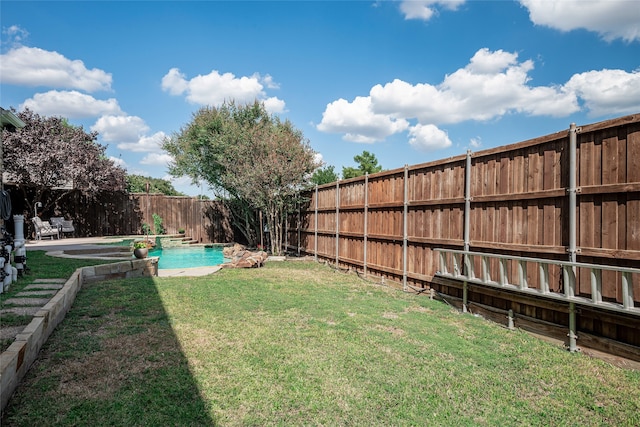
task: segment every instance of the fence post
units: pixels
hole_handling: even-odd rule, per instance
[[[368,235],[368,171],[365,175],[365,180],[364,203],[364,234],[363,243],[364,247],[363,250],[364,276],[367,277],[367,257]]]
[[[569,247],[568,249],[570,262],[576,262],[577,245],[576,228],[576,216],[577,200],[576,196],[577,190],[576,163],[577,165],[577,133],[579,129],[577,128],[575,123],[571,123],[569,131],[569,187],[567,190],[569,198],[569,226]]]
[[[404,171],[404,190],[403,213],[403,289],[406,293],[407,289],[407,261],[408,239],[408,166],[409,165],[405,164]]]
[[[318,185],[316,185],[315,188],[315,205],[314,210],[315,208],[314,217],[314,261],[316,261],[317,263],[318,257],[318,193],[319,195],[318,189]]]
[[[463,233],[464,245],[464,251],[468,252],[470,248],[470,213],[471,191],[471,150],[467,150],[465,166],[465,191],[464,200],[465,200]],[[467,312],[467,283],[465,280],[463,291],[463,312]],[[463,269],[468,270],[468,264],[467,260],[468,256],[465,252],[463,263]],[[463,274],[469,272],[465,270]]]
[[[465,193],[464,198],[465,202],[464,215],[464,231],[463,229],[464,237],[463,235],[464,243],[464,251],[469,251],[470,247],[470,214],[471,192],[471,159],[472,151],[468,149],[466,154],[465,179]]]
[[[300,198],[298,201],[298,214],[297,223],[298,227],[297,232],[297,256],[300,257],[301,251],[300,247],[301,243],[301,207]]]
[[[567,189],[569,201],[569,226],[569,247],[568,249],[570,262],[575,263],[577,258],[576,256],[577,250],[577,238],[576,234],[577,226],[576,219],[577,199],[576,195],[577,191],[576,163],[577,165],[577,133],[579,130],[574,123],[570,123],[569,134],[569,188]],[[569,350],[573,352],[577,350],[576,341],[577,337],[576,332],[576,312],[574,303],[570,303],[569,316]],[[566,294],[572,296],[576,294],[575,290],[576,282],[576,266],[571,266],[571,274],[564,276],[572,278],[568,282],[565,279],[565,286],[569,288],[564,290]],[[565,266],[565,270],[570,267]]]
[[[336,238],[335,247],[336,255],[335,253],[336,264],[336,268],[340,267],[339,266],[339,236],[340,214],[339,208],[340,202],[340,179],[336,183]]]
[[[289,214],[285,212],[284,215],[284,252],[286,256],[286,254],[288,250],[289,242],[289,235],[288,237],[289,229],[288,218]]]

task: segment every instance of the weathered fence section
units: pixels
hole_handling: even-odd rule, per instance
[[[310,202],[300,210],[300,216],[290,218],[288,243],[296,249],[337,265],[396,282],[406,290],[422,291],[431,288],[456,300],[462,301],[462,286],[458,281],[436,276],[439,265],[434,249],[444,249],[632,268],[640,268],[640,114],[578,127],[511,145],[338,182],[319,187],[305,196]],[[558,327],[557,335],[566,335],[568,307],[536,297],[489,289],[477,283],[469,292],[470,303],[491,316],[504,319],[510,309],[523,323],[548,333]],[[640,358],[639,317],[583,306],[577,320],[580,333],[590,345],[608,348],[620,344],[626,353]],[[633,275],[626,294],[620,285],[625,279],[620,271],[602,269],[598,299],[620,304],[631,295],[634,307],[640,307],[640,277]],[[519,263],[509,263],[510,275],[525,274],[528,287],[536,290],[540,285],[540,269],[531,267],[518,272]],[[576,295],[591,299],[593,290],[591,274],[578,271],[576,278]],[[549,265],[547,279],[550,292],[562,292],[564,279],[560,266]],[[498,268],[498,259],[489,257],[490,269]],[[480,272],[480,258],[476,256],[474,268]]]
[[[55,210],[39,212],[44,219],[63,215],[73,220],[77,237],[93,236],[126,235],[143,235],[143,224],[150,224],[152,234],[154,230],[153,214],[158,215],[167,234],[177,234],[179,229],[184,229],[185,235],[200,243],[226,243],[234,241],[234,231],[229,211],[223,202],[207,200],[183,196],[167,196],[159,194],[112,192],[98,194],[90,198],[78,192],[67,195],[61,200]],[[11,193],[14,214],[22,212],[24,203],[21,199],[21,192],[14,189]],[[26,218],[31,218],[33,213],[25,212]],[[30,235],[26,230],[25,235]]]
[[[142,223],[150,224],[153,230],[153,215],[155,214],[161,217],[167,234],[176,234],[180,229],[184,229],[186,235],[201,243],[226,243],[234,241],[234,234],[229,211],[222,202],[218,201],[203,200],[191,197],[171,196],[165,196],[161,194],[137,194],[130,195],[134,203],[139,205]]]

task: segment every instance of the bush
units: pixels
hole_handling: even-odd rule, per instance
[[[162,219],[159,215],[154,213],[152,216],[153,216],[153,220],[154,224],[155,234],[159,235],[164,234],[165,234],[165,230],[162,224]]]
[[[146,235],[151,234],[151,229],[149,224],[147,223],[143,223],[142,226],[142,233]]]

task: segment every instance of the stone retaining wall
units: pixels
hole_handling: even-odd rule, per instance
[[[62,321],[72,305],[78,292],[83,285],[103,280],[123,278],[146,277],[158,276],[158,257],[149,258],[81,268],[75,271],[65,284],[48,303],[37,312],[32,320],[16,338],[9,348],[0,355],[0,410],[4,409],[14,391],[36,358],[40,350],[57,325]]]

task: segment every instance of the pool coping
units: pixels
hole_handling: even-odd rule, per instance
[[[127,246],[109,245],[104,243],[114,243],[128,238],[128,235],[121,238],[92,238],[60,239],[49,242],[42,241],[38,242],[28,242],[27,250],[45,250],[47,255],[61,258],[84,259],[92,259],[110,261],[130,261],[134,259]],[[158,273],[157,277],[175,277],[180,276],[185,277],[189,276],[194,277],[212,274],[220,270],[223,266],[220,265],[216,266],[195,267],[172,269],[158,269]],[[203,243],[196,246],[206,246]]]

